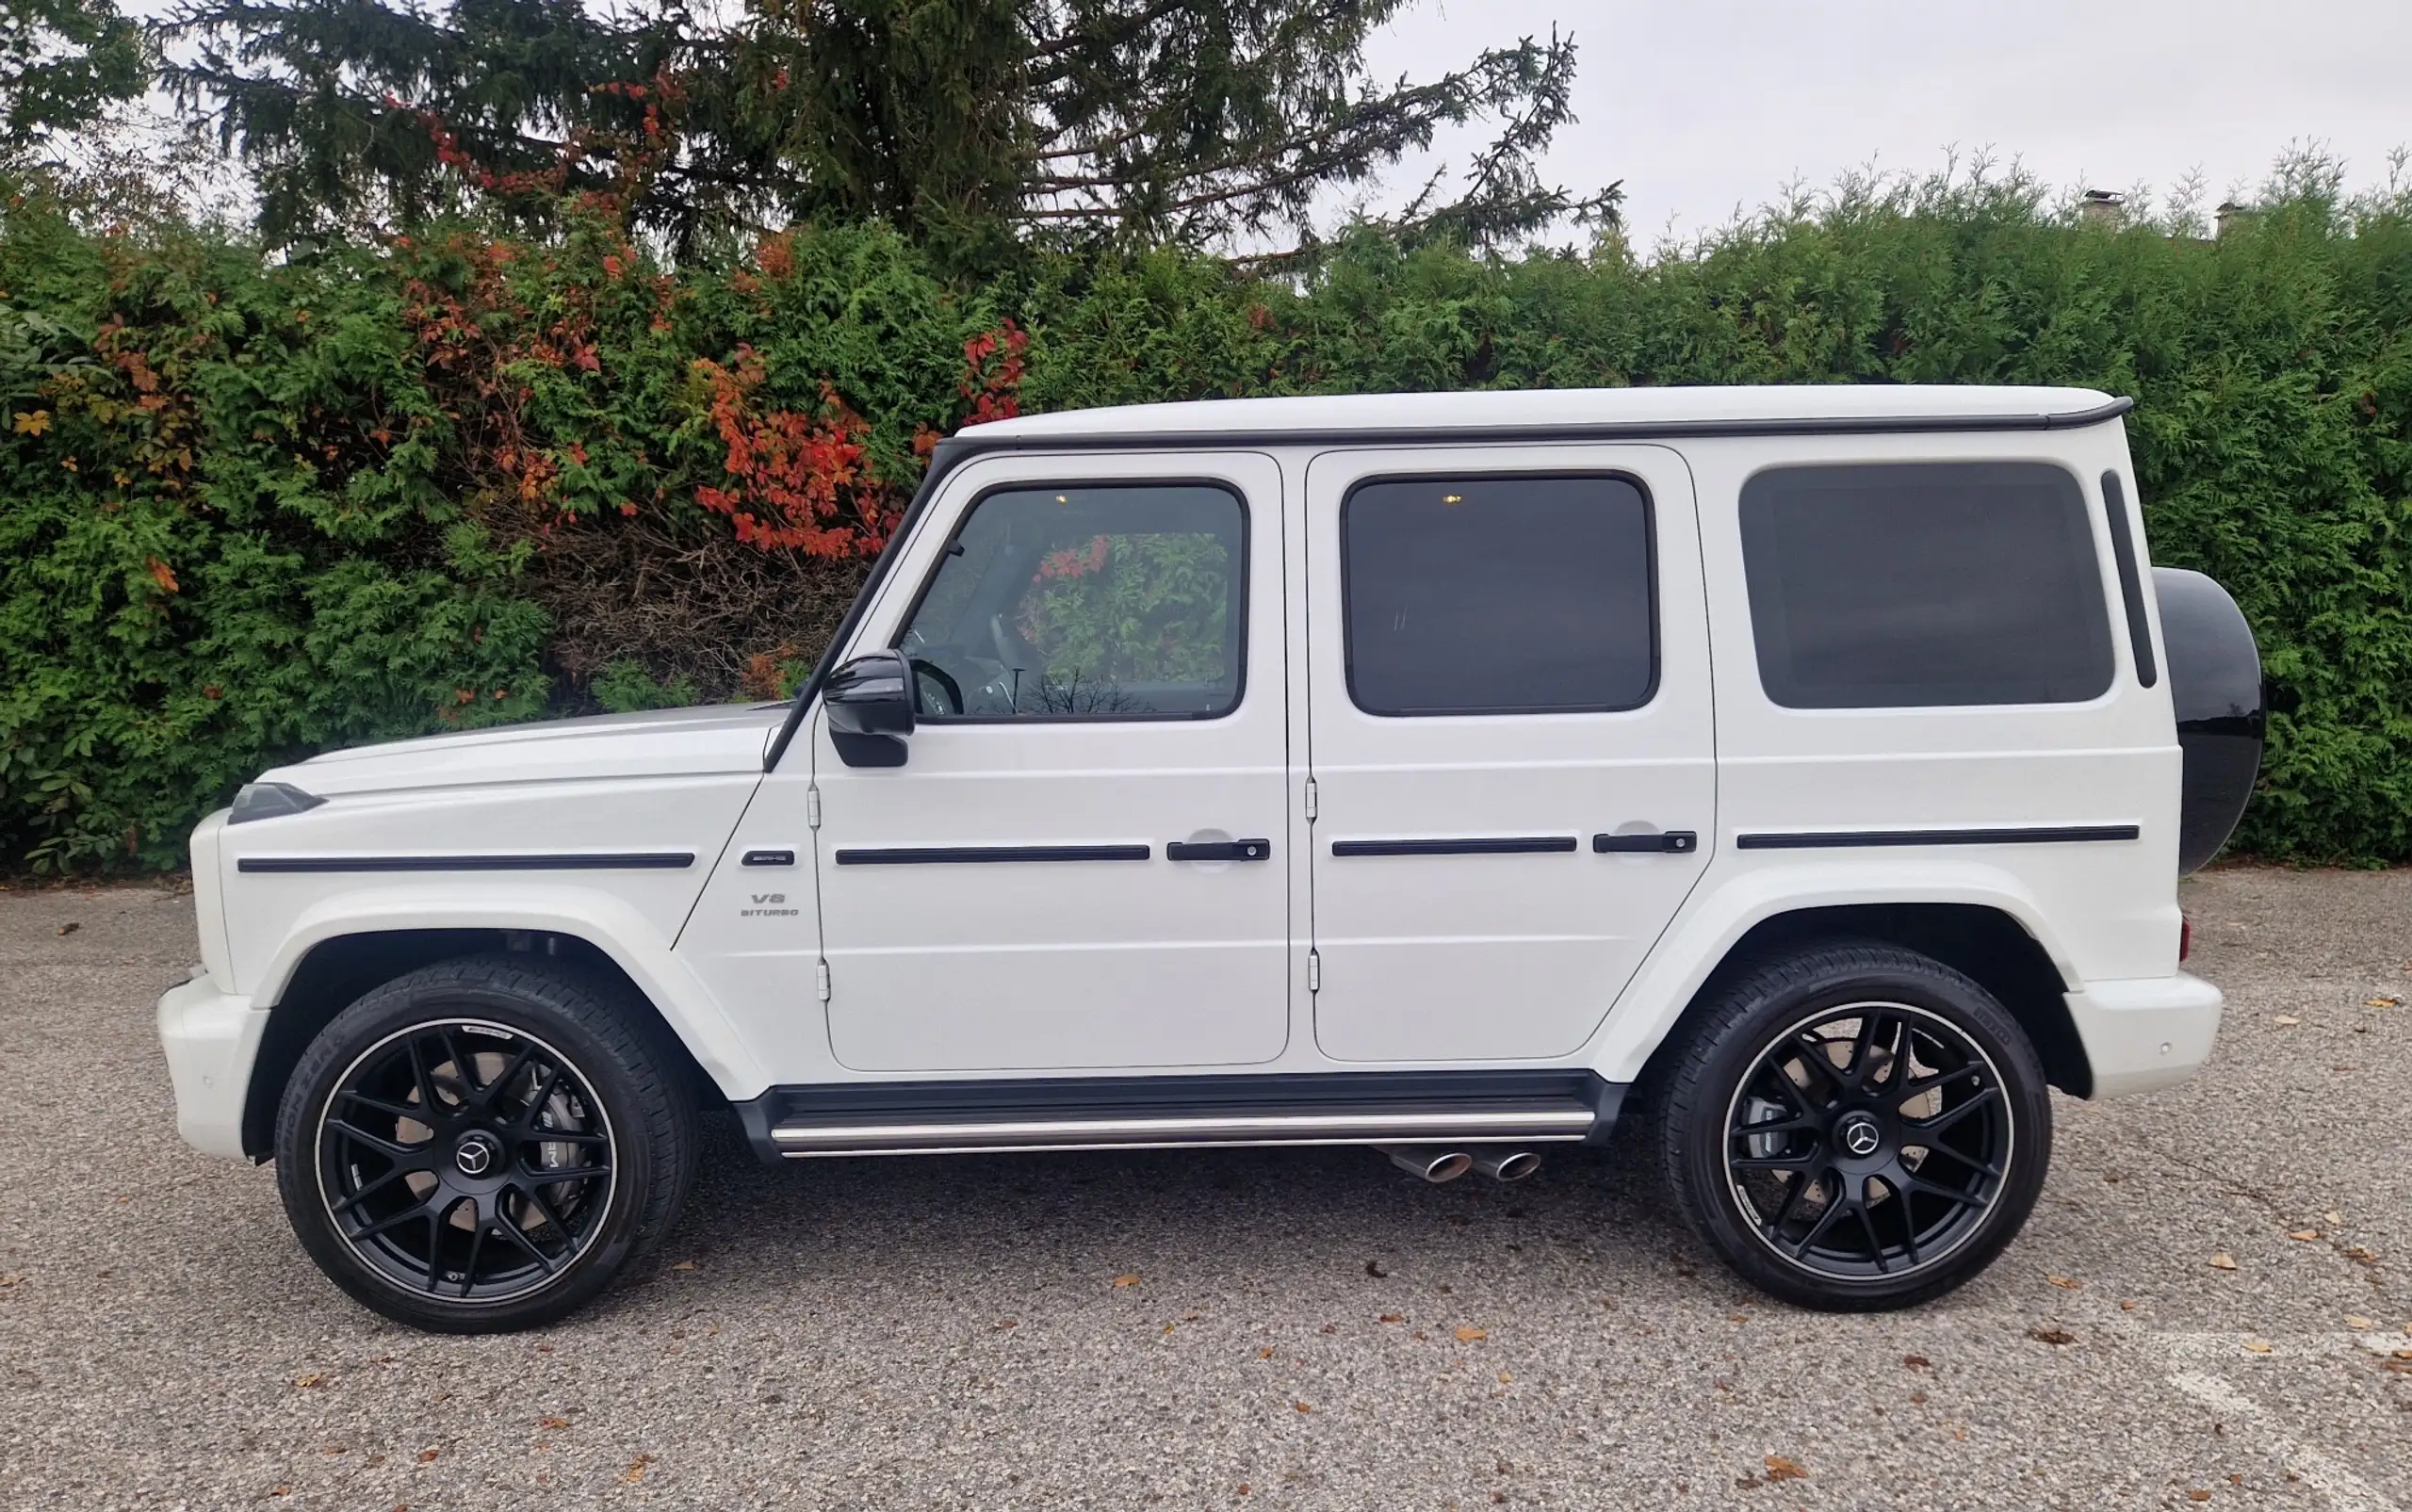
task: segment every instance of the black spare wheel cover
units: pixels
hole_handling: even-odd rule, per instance
[[[2254,789],[2264,741],[2265,695],[2257,649],[2250,626],[2232,597],[2215,580],[2198,572],[2156,566],[2155,582],[2183,769],[2179,854],[2180,874],[2193,871],[2209,860],[2229,838]]]

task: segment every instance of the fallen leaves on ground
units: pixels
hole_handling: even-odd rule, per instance
[[[1118,1289],[1133,1286],[1139,1283],[1140,1277],[1134,1274],[1123,1274],[1113,1278],[1112,1286]]]
[[[2257,1355],[2267,1355],[2272,1353],[2273,1346],[2267,1341],[2256,1339],[2248,1339],[2243,1341],[2242,1347],[2246,1352]]]
[[[2076,1341],[2076,1335],[2057,1326],[2028,1329],[2028,1336],[2032,1340],[2055,1346],[2070,1344]]]
[[[693,1260],[682,1260],[673,1264],[670,1269],[675,1272],[691,1272],[696,1269],[696,1262]]]
[[[2277,1027],[2298,1027],[2302,1021],[2299,1016],[2289,1015],[2280,1015],[2275,1016],[2274,1022]]]
[[[434,1448],[431,1448],[418,1453],[416,1457],[417,1462],[421,1464],[432,1463],[439,1457],[440,1451]]]
[[[305,1390],[319,1387],[325,1380],[324,1373],[311,1372],[294,1378],[293,1384],[298,1389]]]
[[[1400,1313],[1387,1312],[1379,1315],[1377,1321],[1382,1324],[1394,1324],[1404,1322],[1404,1316]]]
[[[555,1416],[546,1416],[540,1419],[540,1426],[554,1430],[566,1429],[571,1426],[570,1421],[564,1417]]]
[[[2360,1245],[2349,1245],[2342,1251],[2346,1258],[2367,1266],[2376,1264],[2379,1257],[2374,1251]]]
[[[2231,1272],[2238,1270],[2238,1264],[2232,1256],[2225,1251],[2213,1254],[2207,1262],[2210,1268]]]
[[[1931,1359],[1921,1355],[1904,1355],[1902,1362],[1905,1367],[1913,1370],[1923,1371],[1931,1368]]]
[[[2199,1503],[2207,1502],[2211,1499],[2212,1493],[2209,1489],[2202,1488],[2190,1488],[2184,1493],[2189,1501]]]
[[[635,1484],[643,1479],[651,1464],[656,1462],[654,1457],[648,1454],[639,1454],[618,1479],[621,1484]]]
[[[2049,1284],[2062,1289],[2071,1291],[2081,1290],[2084,1283],[2078,1279],[2064,1276],[2047,1275],[2046,1278]]]
[[[2391,996],[2380,996],[2365,999],[2365,1006],[2375,1008],[2394,1008],[2402,1006],[2402,999]]]
[[[1460,1343],[1468,1343],[1487,1339],[1487,1330],[1470,1325],[1459,1325],[1455,1330],[1455,1337]]]
[[[56,932],[58,936],[65,936],[80,931],[80,922],[71,921],[60,926]]]
[[[2375,1325],[2374,1320],[2364,1316],[2349,1314],[2344,1316],[2343,1321],[2348,1327],[2357,1330],[2368,1330]]]
[[[1809,1478],[1809,1472],[1800,1464],[1785,1455],[1770,1454],[1763,1456],[1767,1481],[1773,1482]]]
[[[2319,1240],[2322,1236],[2321,1230],[2313,1227],[2289,1231],[2289,1238],[2300,1242],[2310,1242]]]
[[[1312,1406],[1302,1401],[1293,1401],[1292,1406],[1295,1411],[1303,1414],[1309,1414],[1314,1410]]]

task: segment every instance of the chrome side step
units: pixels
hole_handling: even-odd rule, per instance
[[[878,1124],[780,1125],[769,1133],[782,1157],[1016,1150],[1067,1150],[1176,1147],[1195,1145],[1300,1146],[1443,1141],[1465,1143],[1580,1142],[1590,1134],[1596,1117],[1591,1109],[1578,1107],[1556,1110],[1518,1109],[1420,1112],[1044,1119]]]
[[[1624,1089],[1584,1072],[1535,1071],[1311,1073],[1225,1076],[1058,1078],[920,1082],[869,1081],[777,1088],[736,1107],[759,1155],[774,1161],[832,1156],[1186,1147],[1202,1146],[1476,1145],[1570,1143],[1602,1138],[1612,1125]]]

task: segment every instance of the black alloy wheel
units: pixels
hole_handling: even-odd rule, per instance
[[[363,1052],[343,1074],[320,1118],[318,1142],[319,1193],[337,1229],[360,1260],[400,1285],[445,1297],[494,1302],[528,1296],[561,1276],[594,1239],[613,1195],[616,1154],[611,1122],[583,1076],[562,1052],[535,1036],[481,1019],[433,1020],[397,1032]]]
[[[275,1140],[280,1192],[297,1236],[322,1271],[360,1303],[408,1325],[446,1332],[492,1332],[532,1326],[563,1316],[603,1290],[623,1266],[670,1229],[692,1177],[695,1146],[683,1055],[656,1012],[618,982],[556,958],[518,952],[459,957],[423,967],[376,988],[337,1015],[306,1049],[283,1092]]]
[[[1779,1259],[1821,1277],[1864,1277],[1909,1271],[1940,1262],[1978,1229],[2000,1193],[2014,1155],[2014,1121],[1998,1071],[1980,1046],[1936,1014],[1903,1003],[1873,1001],[1821,1010],[1778,1033],[1743,1078],[1728,1106],[1726,1168],[1729,1191],[1757,1235]]]
[[[2051,1146],[2049,1092],[2034,1048],[2013,1016],[1975,980],[1929,957],[1893,945],[1863,943],[1811,947],[1740,973],[1695,1009],[1652,1067],[1658,1143],[1678,1204],[1697,1232],[1760,1290],[1802,1306],[1845,1311],[1909,1306],[1946,1293],[1980,1272],[2013,1239],[2039,1195]]]

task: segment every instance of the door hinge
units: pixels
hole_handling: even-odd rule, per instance
[[[1311,948],[1307,964],[1308,985],[1311,993],[1318,992],[1320,988],[1320,959],[1319,951]]]
[[[816,831],[821,825],[821,798],[817,786],[808,785],[806,791],[806,808],[808,827]]]
[[[1313,777],[1308,777],[1304,785],[1304,817],[1312,822],[1317,816],[1317,785]]]
[[[816,963],[816,991],[818,1000],[823,1003],[829,1002],[832,997],[830,969],[828,964],[824,959]]]

